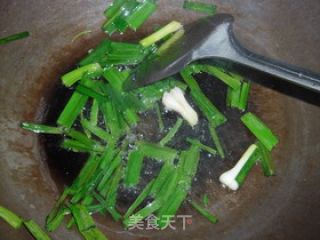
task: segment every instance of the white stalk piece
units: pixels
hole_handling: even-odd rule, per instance
[[[166,109],[170,111],[174,111],[178,113],[193,127],[198,123],[198,115],[195,111],[190,105],[187,101],[184,96],[184,93],[180,88],[176,87],[167,92],[165,92],[162,99],[162,102]]]
[[[242,156],[235,166],[233,168],[226,172],[222,174],[219,178],[219,180],[222,184],[222,185],[227,187],[230,189],[235,191],[239,189],[239,184],[236,180],[236,178],[242,169],[250,158],[253,153],[255,152],[258,147],[254,144],[252,144]]]

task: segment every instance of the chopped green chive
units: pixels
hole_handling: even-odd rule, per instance
[[[151,180],[153,181],[149,182],[140,194],[136,199],[134,202],[129,208],[124,216],[124,219],[130,218],[128,217],[131,216],[140,204],[147,198],[151,191],[155,180]]]
[[[136,31],[155,11],[157,7],[153,0],[144,0],[138,5],[128,17],[126,17],[126,21],[130,27],[132,29]]]
[[[77,92],[74,92],[63,110],[58,118],[57,123],[57,124],[66,128],[71,128],[77,118],[81,112],[85,105],[88,99],[88,97],[81,94]]]
[[[104,151],[104,147],[99,144],[96,143],[91,145],[87,145],[78,141],[69,139],[65,139],[62,143],[61,146],[62,148],[76,152],[102,152]]]
[[[58,211],[56,215],[51,221],[46,224],[46,230],[50,232],[52,232],[56,230],[61,224],[63,221],[65,216],[68,212],[69,210],[65,208],[61,207]]]
[[[241,90],[239,102],[239,109],[243,111],[245,111],[247,109],[248,101],[251,85],[251,83],[247,82],[243,82],[241,88]]]
[[[157,116],[159,125],[159,129],[161,133],[162,132],[164,128],[164,123],[163,121],[161,112],[160,107],[158,103],[156,103],[155,106]]]
[[[81,67],[70,72],[62,76],[62,81],[65,86],[68,87],[72,86],[72,85],[78,81],[87,73],[102,73],[102,69],[99,63],[93,63]]]
[[[242,79],[241,77],[230,75],[232,74],[225,73],[225,72],[222,68],[214,66],[206,65],[203,67],[203,71],[204,71],[214,76],[225,83],[227,85],[233,89],[237,89],[240,88]]]
[[[85,240],[108,240],[108,239],[99,229],[95,227],[96,228],[92,228],[81,232],[81,233]]]
[[[32,220],[27,220],[29,221],[24,221],[24,224],[27,229],[36,240],[49,240],[51,239],[41,228],[37,223]]]
[[[159,47],[157,51],[157,54],[160,55],[164,54],[171,46],[183,36],[185,32],[184,29],[179,29],[181,30],[176,31],[172,36]]]
[[[140,63],[145,58],[145,54],[149,53],[141,46],[142,45],[136,44],[117,42],[111,42],[109,50],[106,61],[107,64],[114,65],[132,65]]]
[[[90,215],[86,207],[82,205],[77,204],[75,205],[70,205],[70,209],[72,214],[74,218],[78,228],[80,232],[85,231],[96,226],[94,221]]]
[[[6,222],[11,226],[16,229],[19,229],[21,226],[23,222],[23,220],[18,216],[14,213],[7,209],[1,206],[0,207],[0,218],[2,219]]]
[[[202,150],[203,150],[213,155],[213,156],[217,155],[217,151],[211,147],[208,146],[201,143],[199,140],[195,139],[187,138],[187,142],[188,142],[197,146]]]
[[[109,52],[111,41],[109,40],[103,40],[94,48],[96,49],[91,50],[89,54],[83,59],[81,60],[79,64],[82,67],[91,64],[98,63],[101,65],[105,65],[106,63],[107,53]]]
[[[220,139],[216,131],[216,129],[210,122],[209,124],[209,131],[213,141],[215,145],[215,147],[216,147],[220,157],[223,159],[225,158],[225,155],[224,150],[221,143]]]
[[[183,119],[179,118],[178,119],[175,124],[169,131],[165,137],[158,143],[162,146],[163,146],[167,145],[174,137],[181,127],[183,123]]]
[[[0,45],[6,44],[11,42],[14,41],[26,38],[31,35],[30,34],[29,32],[19,32],[21,33],[17,33],[6,37],[0,38]]]
[[[92,103],[92,105],[90,111],[90,124],[93,126],[97,126],[99,118],[99,104],[97,100],[95,98]]]
[[[104,70],[103,77],[110,83],[111,87],[118,91],[122,91],[125,80],[129,77],[130,71],[120,71],[118,68],[112,67]]]
[[[268,177],[270,176],[274,176],[275,174],[274,163],[273,165],[271,153],[262,143],[258,141],[257,144],[258,147],[261,155],[260,161],[262,169],[263,169],[264,175]]]
[[[174,170],[174,165],[168,162],[165,162],[162,167],[159,174],[156,178],[153,185],[150,191],[150,195],[153,197],[157,196],[159,194],[160,190],[163,186],[163,185],[168,177],[169,177]]]
[[[232,108],[236,108],[242,111],[244,111],[247,109],[248,101],[251,85],[251,83],[244,81],[243,81],[240,87],[241,88],[233,89],[229,87],[227,91],[227,106],[231,107]]]
[[[119,152],[114,158],[109,165],[107,170],[103,173],[104,175],[101,180],[97,187],[97,189],[101,194],[102,196],[106,196],[109,186],[110,185],[106,183],[110,183],[109,181],[112,175],[121,164],[122,158],[122,152]]]
[[[208,207],[209,203],[209,198],[207,194],[206,193],[203,197],[202,201],[204,206],[207,207]]]
[[[200,88],[200,87],[196,81],[192,76],[192,69],[190,68],[185,68],[181,73],[182,76],[184,80],[187,84],[191,91],[191,96],[208,120],[210,122],[216,127],[220,126],[221,125],[226,122],[226,118],[225,117],[212,103],[203,93]]]
[[[84,119],[81,121],[82,126],[90,132],[104,141],[108,143],[111,138],[111,135],[103,129],[97,126],[96,126],[89,121]]]
[[[217,217],[212,214],[208,211],[201,207],[200,205],[193,201],[190,202],[190,203],[192,207],[196,210],[203,216],[208,219],[211,223],[216,224],[218,221]]]
[[[177,31],[184,27],[182,25],[180,22],[173,21],[171,22],[159,30],[147,37],[141,40],[140,43],[143,47],[148,47],[162,39],[168,35]]]
[[[252,113],[248,113],[241,117],[241,119],[244,124],[257,138],[267,149],[267,150],[271,151],[274,147],[274,146],[278,144],[279,140],[278,139],[266,125],[256,116]]]
[[[73,129],[71,129],[67,131],[66,134],[69,137],[73,139],[71,140],[75,140],[85,145],[89,145],[91,146],[95,144],[95,142],[89,138],[88,138],[86,134],[83,134],[83,133]]]
[[[144,142],[140,142],[139,145],[139,149],[144,155],[144,156],[160,161],[169,162],[173,162],[175,158],[176,158],[178,153],[177,150],[170,148],[159,145],[161,144],[156,144]]]
[[[251,152],[249,157],[248,158],[248,159],[241,169],[236,177],[236,181],[238,182],[239,186],[242,186],[245,180],[252,168],[254,166],[261,156],[261,155],[257,147],[255,145],[255,148],[253,152]]]
[[[127,166],[125,181],[125,185],[130,187],[135,186],[139,183],[142,166],[143,162],[144,156],[143,152],[138,148],[139,149],[130,152],[129,154]]]
[[[45,125],[40,124],[36,124],[25,122],[23,122],[21,126],[22,126],[23,129],[34,132],[34,133],[51,134],[62,134],[64,133],[64,129],[61,127],[53,127]]]
[[[122,2],[118,5],[119,4],[115,4],[113,10],[105,13],[109,16],[107,20],[103,25],[102,29],[111,36],[115,31],[123,32],[127,29],[128,25],[126,18],[131,15],[139,4],[137,1],[124,1],[122,4]]]
[[[183,6],[184,9],[189,10],[190,10],[203,13],[210,15],[214,15],[216,13],[216,9],[217,7],[215,5],[211,4],[204,3],[200,2],[185,0]]]

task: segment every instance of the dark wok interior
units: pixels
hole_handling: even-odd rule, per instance
[[[21,121],[41,122],[47,114],[48,102],[52,100],[60,75],[70,69],[88,50],[96,45],[104,36],[99,30],[104,18],[102,13],[108,1],[97,0],[64,1],[60,0],[52,1],[15,1],[1,0],[0,5],[0,36],[27,30],[33,35],[25,40],[19,41],[0,47],[0,107],[1,111],[0,203],[26,218],[31,218],[42,224],[59,194],[59,187],[48,167],[47,156],[40,138],[34,134],[19,129]],[[210,209],[219,216],[220,223],[214,226],[185,206],[181,211],[187,214],[193,214],[193,224],[184,231],[127,232],[108,218],[98,217],[99,226],[110,239],[216,239],[317,239],[320,232],[320,163],[318,159],[320,154],[320,95],[282,84],[278,84],[276,80],[245,69],[239,69],[260,84],[254,84],[251,96],[253,109],[274,131],[280,138],[281,142],[273,154],[278,176],[271,178],[265,178],[258,167],[253,170],[243,188],[237,193],[230,192],[221,188],[215,177],[202,182],[200,190],[209,194],[212,204]],[[316,0],[299,1],[295,0],[257,0],[210,0],[219,6],[219,11],[233,14],[236,18],[235,29],[236,35],[246,47],[261,54],[320,72],[319,26],[320,20],[320,3]],[[182,0],[160,0],[158,11],[138,33],[132,33],[116,37],[134,41],[152,31],[153,24],[164,23],[174,19],[186,23],[196,19],[200,15],[181,9]],[[0,240],[33,239],[23,230],[15,231],[0,221]],[[61,228],[50,236],[54,239],[81,239],[77,232]],[[85,30],[92,30],[91,34],[72,42],[73,36]]]

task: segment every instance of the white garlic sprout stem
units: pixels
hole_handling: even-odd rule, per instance
[[[184,96],[184,93],[180,88],[176,87],[167,92],[165,92],[162,99],[162,102],[166,109],[170,111],[174,111],[178,113],[193,127],[198,123],[198,115],[195,111],[190,105],[187,101]]]
[[[250,158],[252,154],[256,151],[257,147],[255,144],[252,144],[242,156],[235,166],[231,169],[224,173],[219,177],[219,181],[223,184],[222,185],[227,187],[230,189],[235,191],[239,189],[239,184],[236,180],[236,178],[242,169]]]

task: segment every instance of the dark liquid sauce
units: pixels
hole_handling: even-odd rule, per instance
[[[242,124],[240,118],[242,114],[238,110],[234,110],[226,107],[226,87],[224,83],[206,74],[199,74],[197,77],[198,82],[204,93],[227,118],[228,120],[223,126],[219,127],[217,131],[222,143],[226,156],[224,160],[218,157],[214,157],[205,152],[202,152],[198,172],[193,182],[192,194],[199,196],[206,191],[206,183],[211,182],[218,182],[219,175],[229,169],[237,162],[243,153],[254,140]],[[65,185],[69,186],[78,174],[87,158],[89,154],[75,153],[64,150],[59,147],[62,137],[50,135],[44,135],[42,139],[47,161],[51,175],[56,182],[59,189],[62,190]],[[188,148],[188,143],[184,140],[188,137],[199,139],[203,143],[210,146],[214,146],[209,132],[207,120],[202,116],[200,110],[193,104],[200,117],[199,124],[193,129],[185,122],[173,140],[168,146],[181,150]],[[162,164],[150,159],[146,159],[142,173],[141,181],[138,187],[134,189],[127,189],[120,187],[118,201],[119,206],[125,208],[134,201],[138,194],[148,182],[158,174]],[[156,113],[152,110],[141,115],[141,119],[138,125],[132,132],[137,136],[143,136],[144,141],[157,142],[167,133],[160,133]],[[58,117],[71,95],[73,91],[60,86],[55,91],[51,100],[44,122],[50,124],[54,125]],[[165,112],[162,107],[162,115],[166,129],[173,126],[177,119],[177,114],[170,112]],[[192,102],[188,93],[185,94],[191,104]]]

